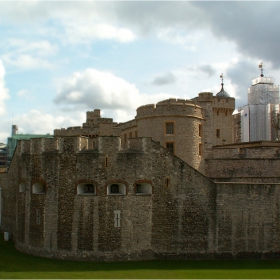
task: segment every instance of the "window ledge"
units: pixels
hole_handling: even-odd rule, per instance
[[[146,196],[151,196],[153,194],[143,193],[135,193],[135,195]]]
[[[107,195],[114,196],[123,196],[127,194],[117,193],[110,193]]]
[[[86,195],[84,196],[88,195],[92,195],[90,196],[95,195],[97,194],[93,193],[82,193],[80,194],[76,194],[79,195],[83,195],[81,196]]]

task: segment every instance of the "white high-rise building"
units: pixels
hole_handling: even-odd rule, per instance
[[[279,94],[279,86],[274,84],[274,79],[270,77],[264,77],[262,64],[260,64],[261,73],[260,77],[252,80],[252,86],[248,90],[248,104],[240,109],[239,110],[241,121],[241,142],[247,142],[265,140],[270,141],[274,141],[278,140],[278,130],[274,128],[274,124],[279,125],[279,109],[280,105]]]

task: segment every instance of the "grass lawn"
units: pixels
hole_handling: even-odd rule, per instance
[[[264,278],[280,278],[280,261],[152,261],[130,262],[98,263],[65,261],[59,260],[54,260],[36,257],[21,253],[15,250],[13,242],[5,242],[1,233],[0,238],[0,279],[15,278],[57,278],[74,278],[78,279],[87,278],[151,278],[209,278],[255,278],[259,279]]]

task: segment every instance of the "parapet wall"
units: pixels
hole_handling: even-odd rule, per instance
[[[70,127],[66,129],[65,128],[57,129],[54,130],[54,136],[70,136],[81,135],[82,133],[82,129],[84,129],[80,126],[75,126],[77,127]]]
[[[235,147],[223,148],[225,147],[214,147],[213,150],[213,158],[215,159],[224,158],[233,159],[235,158],[248,159],[252,158],[257,159],[257,158],[262,159],[279,159],[280,157],[280,144],[279,146],[271,147],[243,147],[242,145]]]
[[[95,122],[84,123],[82,127],[81,126],[65,128],[57,129],[54,130],[54,136],[80,136],[80,135],[97,137],[98,136],[117,136],[118,130],[116,130],[116,126],[119,124],[115,122],[113,122],[113,119],[98,118]]]
[[[201,92],[197,98],[196,96],[193,100],[194,103],[196,103],[200,104],[200,102],[205,103],[203,102],[212,103],[213,108],[214,107],[225,108],[231,109],[235,109],[235,98],[227,97],[221,97],[213,96],[213,93],[211,92]]]
[[[225,108],[234,110],[235,108],[235,98],[230,98],[226,97],[228,98],[218,97],[214,96],[213,99],[213,107]]]
[[[138,108],[137,109],[137,114],[136,119],[148,117],[163,116],[177,115],[182,116],[187,116],[201,118],[203,117],[203,113],[202,111],[203,109],[199,106],[194,104],[191,100],[177,99],[169,99],[156,103],[158,104],[150,104],[142,106]]]
[[[71,138],[74,142],[74,150],[70,151],[76,153],[83,151],[95,150],[100,153],[111,153],[118,152],[122,150],[121,145],[121,139],[119,136],[103,137],[94,138],[96,139],[80,136],[82,137],[57,137],[52,139],[50,138],[38,138],[27,140],[20,140],[17,151],[18,155],[27,154],[36,154],[38,155],[44,152],[50,152],[67,153],[67,143]],[[141,152],[148,152],[148,142],[152,142],[150,138],[134,138],[132,139],[128,139],[128,149],[134,150],[138,150]]]
[[[243,147],[241,146],[224,148],[214,147],[212,158],[205,159],[206,165],[206,175],[216,181],[225,182],[254,182],[263,183],[261,182],[279,183],[280,157],[280,147]]]
[[[137,122],[134,118],[133,120],[131,120],[127,122],[121,123],[118,125],[121,129],[121,130],[130,129],[131,127],[135,127],[137,126]]]

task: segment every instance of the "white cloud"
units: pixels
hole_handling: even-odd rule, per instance
[[[51,114],[49,113],[41,112],[37,110],[32,110],[27,113],[21,115],[17,115],[13,117],[13,123],[18,125],[19,130],[18,131],[19,133],[38,134],[46,134],[48,133],[53,134],[53,130],[58,128],[65,127],[81,125],[85,120],[86,116],[86,112],[75,112],[75,116],[71,116],[71,114],[62,114],[58,111]]]
[[[160,92],[155,95],[149,95],[139,92],[135,85],[128,82],[121,78],[115,76],[109,72],[99,71],[95,69],[88,69],[83,72],[79,72],[72,74],[72,76],[63,80],[60,85],[57,91],[57,95],[54,101],[57,104],[67,105],[65,107],[71,107],[87,109],[92,109],[97,108],[111,110],[120,110],[134,112],[137,107],[146,104],[156,102],[165,98],[169,98],[171,96]]]
[[[25,55],[20,55],[16,57],[7,56],[5,55],[2,57],[5,62],[5,63],[24,69],[28,69],[45,68],[49,68],[49,69],[53,67],[53,65],[47,60],[40,58],[31,56],[33,55],[23,54]]]
[[[107,40],[113,40],[118,41],[124,43],[129,42],[135,40],[135,36],[132,31],[126,28],[122,28],[107,24],[101,23],[91,22],[93,23],[87,22],[80,22],[74,21],[76,22],[65,22],[64,24],[66,35],[67,41],[71,43],[88,43],[92,40],[96,39]]]
[[[11,38],[7,40],[7,46],[9,49],[14,49],[15,54],[16,53],[22,53],[31,52],[37,54],[35,55],[44,56],[48,56],[56,54],[57,50],[57,46],[53,45],[49,42],[45,40],[37,41],[31,41],[19,39]]]
[[[8,89],[5,86],[4,75],[5,77],[5,69],[1,60],[0,61],[0,115],[4,115],[6,112],[5,104],[5,100],[9,99]]]
[[[49,68],[49,69],[53,67],[52,63],[49,62],[48,57],[56,54],[57,50],[57,46],[53,45],[49,42],[45,40],[39,41],[31,41],[19,39],[9,38],[4,48],[8,51],[2,55],[2,59],[6,64],[18,67],[24,69]]]

